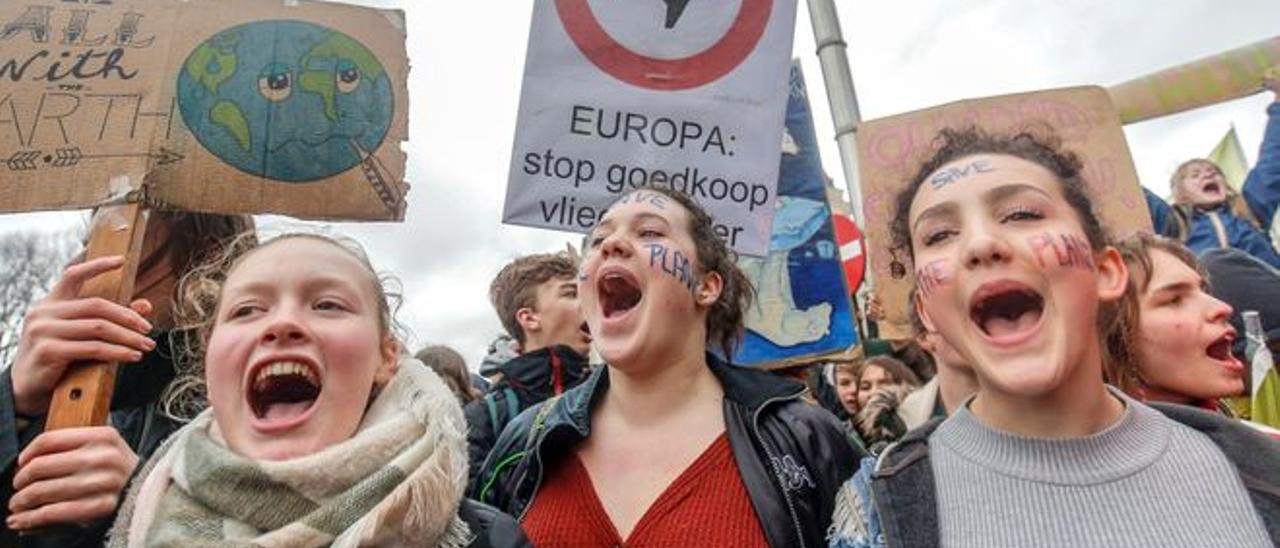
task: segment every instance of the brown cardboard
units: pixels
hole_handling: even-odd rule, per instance
[[[1280,35],[1268,39],[1153,73],[1113,86],[1108,89],[1124,123],[1131,123],[1227,101],[1262,91],[1261,83],[1265,72],[1272,67],[1280,67]]]
[[[142,189],[152,205],[208,212],[285,214],[305,218],[352,219],[403,219],[405,193],[403,141],[407,140],[407,63],[403,13],[312,1],[252,0],[19,0],[0,2],[0,212],[92,207],[123,190]]]
[[[868,259],[876,294],[884,306],[886,317],[878,326],[882,338],[898,339],[911,337],[906,308],[909,291],[914,284],[911,258],[906,251],[893,253],[890,232],[896,196],[931,152],[931,144],[939,129],[948,127],[961,128],[975,125],[988,131],[1005,133],[1031,126],[1047,124],[1055,129],[1065,148],[1079,153],[1084,164],[1084,175],[1092,193],[1091,197],[1105,228],[1118,235],[1140,230],[1150,231],[1151,221],[1116,110],[1106,91],[1099,87],[1076,87],[960,101],[900,115],[865,122],[859,127],[858,141]]]

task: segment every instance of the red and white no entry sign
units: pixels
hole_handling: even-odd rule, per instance
[[[588,0],[555,0],[556,8],[561,22],[572,41],[591,62],[605,72],[625,82],[648,89],[669,91],[695,88],[714,81],[727,74],[744,61],[760,41],[770,17],[773,0],[744,0],[727,32],[708,49],[680,59],[659,59],[632,51],[610,36],[591,11]]]
[[[863,248],[864,240],[862,232],[849,215],[837,213],[833,215],[833,221],[836,238],[841,254],[843,268],[850,293],[856,292],[862,281],[865,271],[865,253]]]

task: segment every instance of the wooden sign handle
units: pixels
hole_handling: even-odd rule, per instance
[[[126,305],[131,302],[147,217],[147,209],[137,202],[102,207],[94,214],[84,260],[113,255],[125,255],[125,263],[121,268],[101,274],[87,281],[79,293],[80,298],[99,297]],[[105,425],[114,387],[117,362],[80,362],[70,366],[54,390],[46,423],[46,430],[75,427]]]

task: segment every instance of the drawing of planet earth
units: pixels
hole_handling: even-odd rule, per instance
[[[391,83],[382,64],[369,49],[345,34],[308,22],[289,20],[270,20],[247,23],[221,31],[198,46],[187,56],[177,82],[178,107],[188,128],[208,151],[236,168],[253,175],[286,182],[308,182],[336,175],[357,165],[365,155],[377,149],[389,130],[393,108]]]

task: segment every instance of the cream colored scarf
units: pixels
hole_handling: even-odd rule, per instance
[[[209,409],[170,437],[133,482],[107,544],[114,547],[173,546],[349,547],[362,546],[465,546],[474,538],[466,523],[456,516],[467,481],[466,423],[455,398],[435,373],[416,360],[405,359],[392,381],[379,392],[353,438],[304,457],[276,462],[249,460],[227,449]]]

